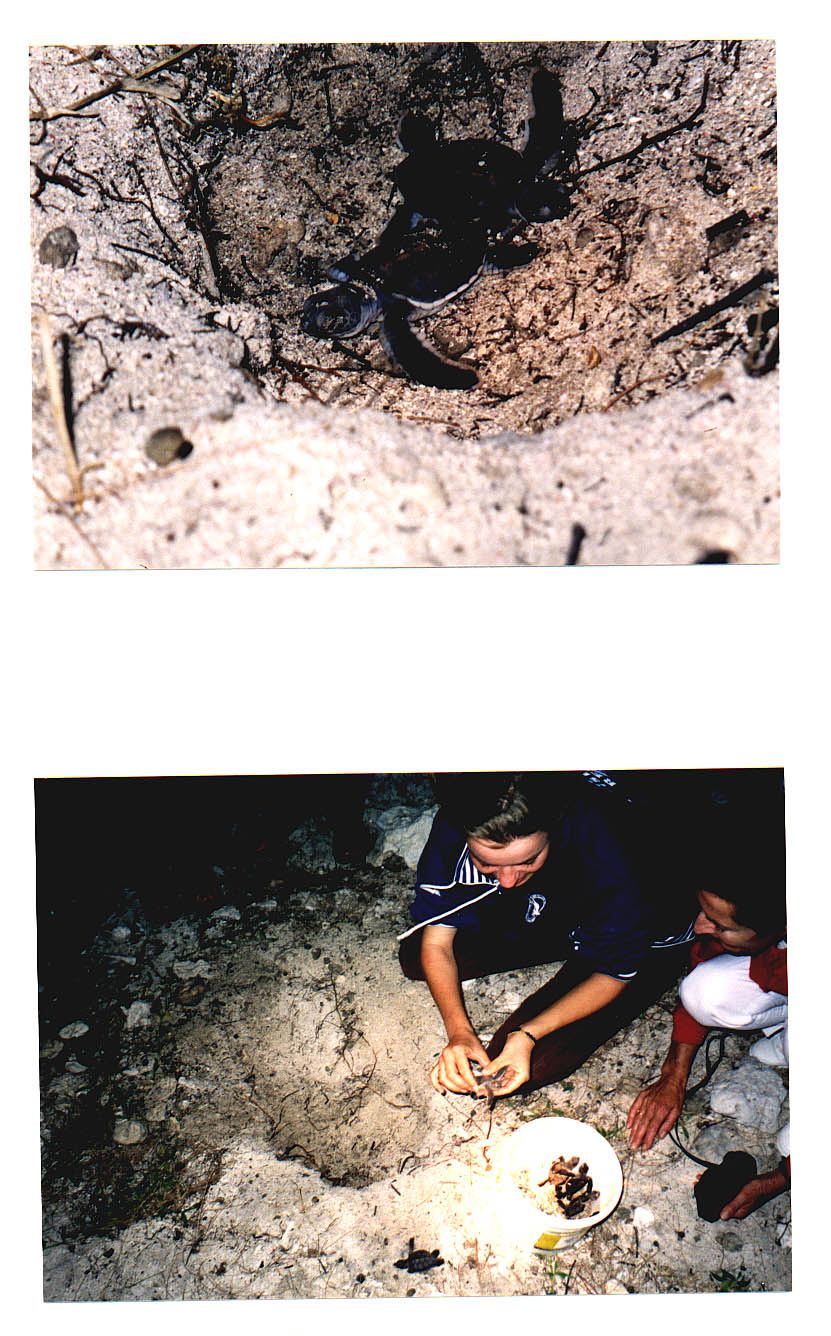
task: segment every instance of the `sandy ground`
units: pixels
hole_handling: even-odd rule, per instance
[[[789,1290],[791,1248],[790,1197],[779,1197],[742,1222],[705,1222],[697,1216],[692,1188],[699,1169],[667,1139],[648,1152],[630,1153],[623,1128],[631,1099],[658,1068],[669,1037],[674,990],[564,1082],[528,1097],[497,1101],[491,1118],[481,1101],[435,1094],[426,1076],[444,1040],[441,1022],[424,985],[403,980],[397,961],[395,935],[405,927],[413,860],[432,818],[428,799],[412,779],[403,787],[376,783],[367,808],[367,825],[378,839],[366,865],[350,870],[335,865],[325,823],[311,819],[296,832],[284,875],[210,911],[153,924],[129,895],[122,899],[84,957],[89,987],[77,1016],[70,995],[43,998],[44,1293],[47,1301],[629,1294]],[[531,1118],[558,1114],[586,1121],[605,1135],[621,1161],[625,1190],[616,1211],[570,1250],[543,1258],[509,1209],[503,1175],[508,1134]],[[689,1100],[682,1119],[683,1137],[699,1154],[718,1160],[731,1147],[749,1149],[763,1169],[777,1162],[772,1133],[754,1131],[710,1110],[707,1089]],[[466,984],[471,1020],[485,1035],[551,972],[543,967]],[[417,1274],[398,1267],[412,1237],[417,1249],[438,1250],[444,1264]],[[752,1036],[732,1035],[727,1042],[726,1068],[744,1059]],[[129,1123],[137,1126],[135,1144],[116,1145],[113,1132]],[[217,868],[203,886],[210,904],[223,895]],[[89,1029],[61,1040],[60,1029],[81,1020]]]
[[[32,109],[41,115],[93,97],[79,113],[32,121],[32,207],[35,565],[43,569],[320,566],[560,565],[574,558],[575,525],[586,533],[577,557],[582,564],[681,564],[710,559],[757,563],[778,561],[778,370],[763,372],[778,320],[775,50],[772,41],[399,44],[204,47],[180,56],[176,47],[34,48],[31,55]],[[578,134],[572,210],[565,219],[527,229],[541,253],[529,267],[488,279],[424,325],[429,340],[479,368],[480,384],[467,393],[425,389],[402,379],[370,336],[345,353],[301,335],[298,323],[304,298],[324,282],[328,263],[375,240],[391,209],[391,173],[402,156],[393,139],[402,110],[421,109],[451,138],[479,135],[519,144],[530,68],[541,61],[559,73],[567,117]],[[41,327],[43,312],[84,489],[73,501],[47,386]],[[672,327],[750,282],[752,292],[684,332],[657,342]],[[159,460],[155,431],[179,431],[187,456]],[[128,70],[132,85],[95,98]]]

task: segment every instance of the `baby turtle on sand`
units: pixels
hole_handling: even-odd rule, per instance
[[[409,1240],[407,1257],[394,1262],[396,1268],[405,1269],[410,1273],[424,1272],[430,1269],[444,1264],[444,1259],[439,1256],[439,1249],[437,1248],[429,1252],[423,1249],[414,1249],[415,1240],[413,1236]]]
[[[554,170],[565,165],[573,153],[574,138],[564,121],[559,82],[550,71],[538,67],[531,76],[531,113],[526,121],[524,143],[519,151],[492,140],[477,138],[439,142],[430,121],[419,113],[407,113],[399,123],[398,143],[408,156],[392,174],[412,219],[423,217],[450,224],[473,220],[482,221],[493,236],[501,236],[526,222],[543,222],[566,215],[571,204],[568,188],[553,179]]]
[[[301,330],[312,337],[337,340],[355,336],[379,324],[381,341],[388,355],[410,378],[422,384],[449,389],[471,389],[478,381],[474,370],[441,358],[414,332],[411,321],[440,308],[469,289],[483,273],[505,271],[530,262],[539,252],[534,244],[510,245],[511,238],[527,222],[563,217],[569,208],[569,192],[550,176],[570,152],[558,84],[553,74],[539,68],[531,78],[532,113],[526,123],[525,142],[521,152],[485,138],[438,142],[428,118],[413,112],[404,116],[399,127],[399,144],[408,155],[393,175],[404,200],[375,246],[362,257],[354,253],[327,271],[339,285],[309,297],[304,306]]]
[[[387,354],[410,378],[422,384],[448,389],[469,389],[478,382],[475,370],[444,359],[421,340],[412,327],[413,320],[435,311],[468,290],[483,273],[503,271],[528,263],[538,253],[535,245],[511,245],[505,241],[490,241],[484,224],[472,219],[459,224],[443,225],[424,218],[414,223],[399,210],[393,217],[376,245],[362,257],[353,253],[327,271],[330,278],[340,280],[336,286],[309,297],[305,303],[301,329],[305,334],[324,339],[350,339],[380,324],[379,336]]]

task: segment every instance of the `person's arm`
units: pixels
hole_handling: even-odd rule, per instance
[[[742,1219],[767,1201],[779,1195],[790,1188],[790,1155],[773,1170],[762,1174],[750,1180],[740,1191],[735,1198],[721,1210],[720,1219]]]
[[[500,1096],[510,1094],[526,1082],[530,1076],[531,1057],[536,1041],[573,1022],[595,1013],[616,999],[624,990],[627,982],[599,972],[592,974],[537,1016],[522,1024],[522,1028],[509,1034],[499,1055],[490,1061],[482,1070],[482,1075],[493,1075],[506,1066],[514,1070],[493,1093]]]
[[[672,1040],[659,1079],[640,1093],[635,1099],[631,1107],[626,1124],[632,1148],[650,1149],[655,1141],[665,1136],[677,1121],[683,1105],[689,1073],[699,1044]]]
[[[431,1084],[439,1093],[476,1091],[477,1084],[470,1067],[470,1059],[477,1060],[483,1067],[488,1061],[486,1052],[472,1026],[466,1010],[453,945],[456,929],[445,925],[429,925],[422,931],[421,962],[425,978],[444,1022],[448,1041],[430,1075]]]

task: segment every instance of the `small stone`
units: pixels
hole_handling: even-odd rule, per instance
[[[160,466],[168,465],[177,459],[182,459],[192,452],[193,446],[186,440],[179,427],[170,427],[160,429],[152,433],[145,445],[145,454]]]
[[[136,1144],[145,1139],[148,1133],[147,1125],[143,1121],[123,1119],[116,1121],[113,1130],[113,1139],[117,1144],[126,1145]]]
[[[87,1071],[87,1067],[83,1064],[74,1059],[69,1059],[65,1065],[65,1070],[71,1074],[80,1074]]]
[[[106,259],[96,259],[94,263],[107,275],[118,280],[125,281],[140,271],[140,267],[133,260],[125,258],[122,262]]]
[[[286,222],[285,226],[286,238],[291,243],[297,243],[305,237],[306,227],[304,220],[300,219],[291,219]]]
[[[66,1040],[78,1038],[89,1032],[89,1025],[81,1021],[68,1024],[59,1031],[60,1038]]]
[[[50,1040],[40,1048],[40,1057],[47,1060],[55,1057],[62,1052],[64,1045],[60,1040]]]
[[[127,940],[131,934],[131,929],[126,926],[118,926],[112,930],[112,936],[115,941],[121,942]]]
[[[230,905],[226,905],[212,912],[210,919],[218,921],[240,921],[242,916],[240,911],[236,906]]]
[[[75,259],[79,249],[78,237],[69,226],[61,226],[49,232],[41,241],[38,254],[41,263],[50,265],[54,268],[67,268]]]
[[[150,1004],[145,1001],[136,1001],[131,1004],[129,1008],[122,1008],[126,1017],[126,1029],[132,1029],[141,1026],[145,1026],[151,1024],[152,1013]]]
[[[275,96],[274,101],[269,108],[269,115],[272,120],[279,116],[287,116],[291,110],[291,95],[286,92],[278,92],[277,96]]]
[[[198,978],[210,978],[212,974],[212,967],[203,959],[201,958],[195,962],[185,961],[175,961],[172,966],[172,970],[176,977],[182,980]]]
[[[50,1084],[48,1088],[50,1094],[59,1099],[74,1099],[87,1090],[82,1074],[68,1073],[54,1079]]]

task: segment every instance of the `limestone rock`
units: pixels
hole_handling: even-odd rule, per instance
[[[744,1126],[774,1132],[779,1127],[781,1110],[785,1099],[786,1091],[783,1081],[777,1073],[751,1059],[747,1059],[732,1071],[714,1081],[711,1092],[711,1108],[713,1112],[729,1115]]]
[[[132,1145],[137,1144],[146,1138],[148,1131],[147,1124],[140,1120],[121,1119],[116,1121],[113,1130],[113,1139],[117,1144],[126,1145]]]
[[[367,858],[370,863],[380,865],[388,854],[395,853],[410,867],[415,869],[420,855],[426,843],[437,809],[435,805],[426,811],[403,806],[396,806],[375,816],[375,823],[380,829],[380,834],[375,846]]]
[[[146,1026],[151,1023],[152,1015],[151,1007],[149,1003],[145,1001],[135,1001],[128,1008],[124,1009],[126,1018],[125,1023],[127,1029],[133,1029],[142,1026]]]

